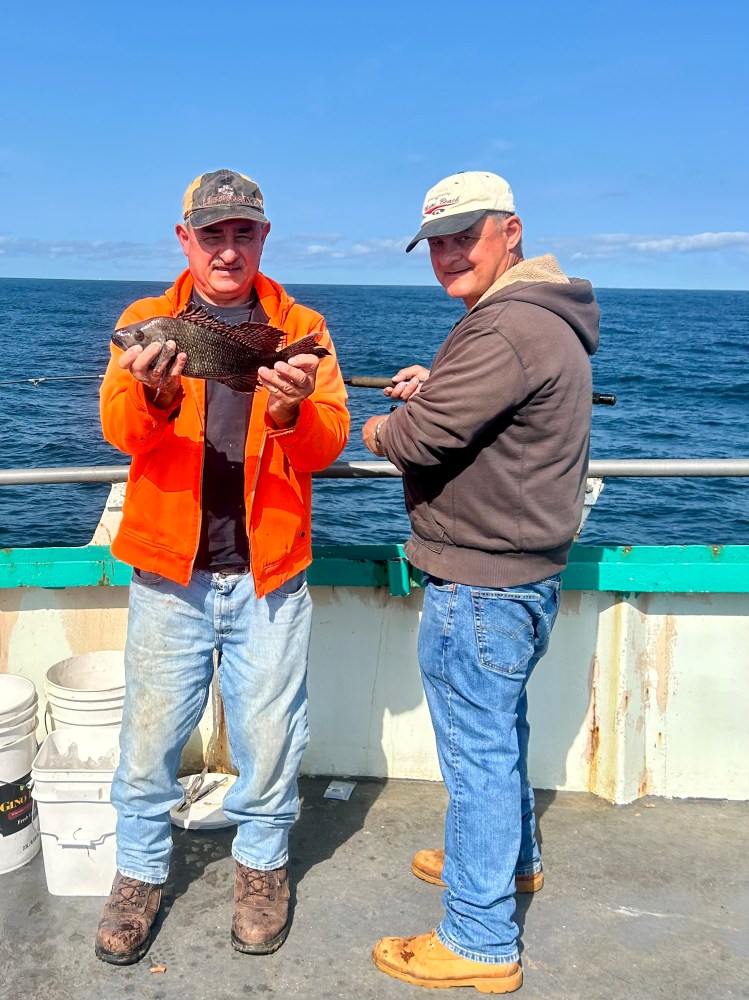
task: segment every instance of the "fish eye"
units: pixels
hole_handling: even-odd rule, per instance
[[[135,340],[139,342],[141,342],[144,338],[144,334],[142,330],[137,330],[133,335]]]

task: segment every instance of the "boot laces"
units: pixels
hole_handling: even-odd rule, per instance
[[[238,866],[239,875],[242,881],[242,888],[239,902],[243,902],[252,897],[261,897],[271,901],[275,898],[275,872],[255,870],[244,866]]]
[[[111,906],[120,909],[141,908],[147,900],[151,885],[143,881],[125,876],[120,876],[116,883],[112,893]]]

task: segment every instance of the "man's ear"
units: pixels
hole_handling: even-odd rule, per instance
[[[175,232],[182,248],[182,249],[186,256],[188,252],[189,236],[189,229],[182,223],[177,223],[175,227]]]
[[[507,237],[507,248],[511,251],[521,244],[522,238],[522,223],[518,216],[513,215],[504,222],[504,230]]]

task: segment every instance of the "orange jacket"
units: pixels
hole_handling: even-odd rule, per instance
[[[349,427],[346,393],[332,343],[321,314],[295,303],[281,286],[259,273],[254,283],[259,300],[271,324],[285,330],[288,344],[310,333],[320,332],[319,343],[332,353],[320,361],[314,394],[302,402],[295,426],[279,430],[266,412],[267,390],[259,389],[254,396],[245,452],[245,498],[252,570],[258,597],[268,593],[311,564],[311,472],[323,469],[337,459],[346,444]],[[205,380],[182,378],[182,390],[169,410],[159,410],[146,400],[142,384],[116,364],[122,351],[112,344],[110,361],[100,391],[100,414],[105,439],[121,451],[132,456],[121,524],[111,549],[120,560],[186,585],[190,578],[200,536],[205,417]],[[158,315],[177,315],[190,300],[194,281],[186,270],[163,296],[138,300],[123,313],[117,327]]]

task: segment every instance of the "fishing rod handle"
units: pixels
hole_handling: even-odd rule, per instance
[[[343,379],[344,384],[354,387],[379,389],[383,389],[387,387],[392,387],[394,384],[391,378],[384,377],[362,376],[353,376]]]

